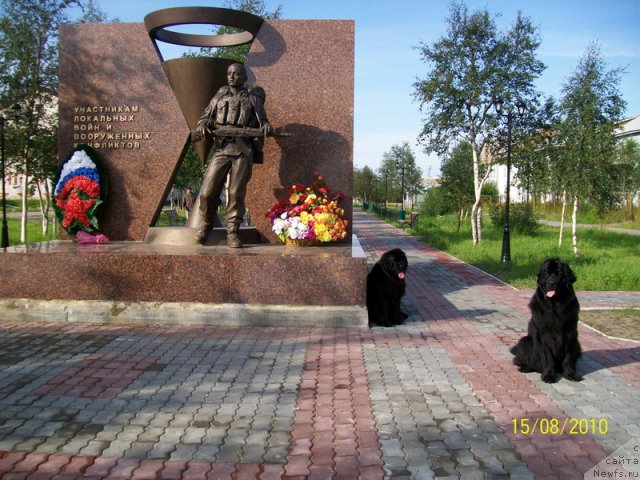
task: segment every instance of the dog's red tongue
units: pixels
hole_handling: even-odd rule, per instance
[[[550,298],[554,297],[556,293],[556,291],[554,290],[549,290],[551,291],[547,291],[546,296]]]
[[[398,278],[403,279],[405,278],[405,273],[401,272],[399,273],[398,274]]]

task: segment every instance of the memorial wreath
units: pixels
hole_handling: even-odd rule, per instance
[[[98,157],[97,152],[87,145],[81,144],[72,150],[67,159],[60,167],[56,176],[54,194],[54,210],[63,228],[72,236],[81,231],[94,233],[99,229],[98,216],[107,194],[107,175]]]

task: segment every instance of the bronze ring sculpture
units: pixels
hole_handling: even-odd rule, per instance
[[[183,46],[206,47],[231,47],[251,43],[257,34],[263,22],[262,18],[247,12],[223,8],[211,7],[176,7],[155,11],[145,16],[144,21],[147,30],[152,39]],[[208,35],[189,34],[172,31],[165,28],[185,24],[208,24],[232,27],[242,30],[241,32],[221,35],[214,34]]]

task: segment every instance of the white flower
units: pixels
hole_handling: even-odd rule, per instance
[[[63,182],[66,177],[79,169],[84,168],[91,170],[97,171],[96,165],[86,153],[84,150],[77,150],[72,156],[63,166],[60,175],[59,180],[54,189],[54,194],[58,195],[64,186]]]
[[[274,220],[272,227],[273,233],[274,231],[277,235],[281,235],[286,227],[287,227],[287,222],[283,219],[278,218]]]
[[[288,220],[288,224],[286,230],[286,236],[291,239],[304,239],[308,231],[308,225],[301,221],[299,217],[293,217]]]
[[[84,150],[77,150],[72,156],[70,160],[65,163],[60,174],[60,178],[64,178],[68,174],[80,168],[84,168],[95,169],[97,168],[95,164],[86,153]]]

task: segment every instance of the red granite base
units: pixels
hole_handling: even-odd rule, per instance
[[[136,302],[193,302],[221,304],[302,305],[335,306],[364,306],[367,265],[364,253],[355,238],[353,244],[333,244],[321,247],[292,247],[280,245],[247,245],[241,249],[213,246],[186,245],[182,246],[151,245],[138,242],[113,242],[107,245],[79,245],[71,241],[59,241],[12,247],[0,253],[0,298],[26,298],[44,300],[90,300]]]

